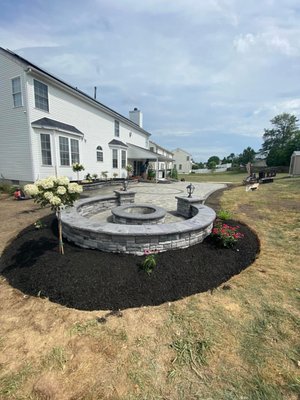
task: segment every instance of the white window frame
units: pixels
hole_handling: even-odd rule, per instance
[[[112,168],[114,169],[118,169],[119,161],[119,153],[118,149],[114,148],[112,150]],[[114,162],[116,161],[116,165],[113,164],[115,164]],[[116,158],[115,156],[116,154]]]
[[[49,98],[48,85],[38,80],[34,79],[33,78],[34,94],[35,104],[35,108],[48,112],[49,112]],[[44,89],[46,93],[46,95],[44,94],[42,89]],[[42,85],[42,87],[38,88],[37,84],[38,85]],[[40,92],[37,91],[40,90]]]
[[[114,120],[114,136],[116,137],[120,137],[120,122],[118,120]]]
[[[65,136],[59,135],[59,146],[60,166],[63,167],[68,167],[72,165],[72,164],[76,162],[80,163],[80,153],[79,140]],[[63,145],[66,147],[65,150],[62,151],[61,145]],[[74,145],[76,141],[76,146],[77,148],[75,152]],[[61,139],[63,139],[65,143],[66,144],[63,144]],[[62,158],[65,157],[65,160]],[[61,162],[64,161],[64,163]]]
[[[97,146],[96,151],[96,161],[98,162],[102,162],[104,161],[103,152],[102,146],[98,145],[100,146]]]
[[[44,133],[40,133],[40,141],[41,155],[42,165],[45,166],[52,166],[52,159],[51,140],[51,135],[49,134]],[[47,138],[49,140],[47,143],[43,141],[43,137]],[[44,162],[44,160],[49,158],[50,156],[50,163],[46,162]],[[46,146],[42,146],[46,143],[48,145],[50,146],[46,148],[44,147]],[[45,152],[47,153],[49,154],[45,154]]]
[[[13,100],[13,104],[14,108],[22,107],[23,106],[22,89],[22,85],[21,78],[22,77],[18,76],[11,79],[12,94]],[[18,89],[17,91],[14,84],[14,82],[18,81],[19,88],[18,86],[17,90]],[[18,98],[20,102],[20,105],[17,100]]]
[[[125,169],[126,168],[127,154],[126,150],[121,150],[121,168]]]

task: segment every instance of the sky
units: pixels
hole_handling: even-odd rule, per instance
[[[143,112],[144,129],[151,133],[151,140],[168,149],[182,148],[191,154],[196,162],[205,162],[212,155],[222,158],[232,153],[240,154],[248,145],[258,152],[261,147],[264,130],[271,127],[270,119],[286,111],[300,117],[300,0],[87,0],[83,1],[69,0],[0,0],[0,46],[11,50],[70,84],[92,96],[97,85],[97,100],[125,116],[136,106]]]

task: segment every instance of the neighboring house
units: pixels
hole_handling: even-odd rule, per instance
[[[150,151],[154,152],[160,156],[160,161],[156,162],[153,166],[153,170],[154,168],[156,172],[156,176],[160,179],[163,178],[167,178],[172,169],[173,165],[173,153],[154,142],[153,141],[149,141],[149,145]],[[163,162],[163,158],[165,159]]]
[[[101,175],[101,172],[108,171],[108,177],[127,177],[126,165],[130,162],[134,168],[134,174],[139,174],[141,165],[146,159],[159,160],[160,156],[149,151],[149,133],[142,128],[142,114],[137,108],[130,112],[130,119],[123,116],[91,97],[14,53],[0,47],[0,171],[1,177],[18,184],[32,181],[52,175],[64,175],[75,180],[77,176],[72,170],[72,163],[79,162],[84,165],[85,171],[80,173],[80,180],[87,173]]]
[[[187,174],[191,172],[192,168],[192,155],[184,150],[177,148],[178,149],[172,150],[174,161],[174,167],[177,169],[178,173],[185,174]]]
[[[300,175],[300,151],[294,151],[291,157],[289,172],[289,175],[295,176],[296,175]]]

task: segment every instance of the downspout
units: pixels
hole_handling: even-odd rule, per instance
[[[31,126],[30,119],[30,111],[29,113],[30,108],[28,102],[29,102],[28,91],[28,86],[26,70],[24,70],[23,78],[24,84],[24,97],[23,99],[25,104],[25,108],[24,113],[26,113],[27,125],[29,136],[29,148],[31,163],[31,176],[33,183],[36,179],[37,181],[37,176],[35,174],[35,168],[33,152],[33,143],[32,132],[33,130]]]
[[[158,174],[159,170],[158,157],[156,160],[156,183],[158,183]]]

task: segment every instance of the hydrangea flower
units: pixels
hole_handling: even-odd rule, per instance
[[[62,195],[64,195],[65,194],[67,190],[65,186],[58,186],[57,189],[57,194]]]
[[[39,190],[37,185],[35,184],[27,184],[29,185],[25,185],[24,190],[27,194],[34,197],[35,196],[39,193]]]

